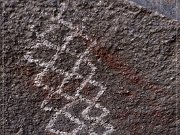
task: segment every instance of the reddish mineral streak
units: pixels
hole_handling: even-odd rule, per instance
[[[91,48],[91,52],[101,59],[106,65],[112,69],[116,70],[117,71],[122,75],[130,82],[135,85],[142,88],[142,87],[156,92],[161,92],[162,90],[163,89],[156,85],[151,82],[146,81],[143,77],[137,74],[134,69],[128,66],[123,60],[116,56],[108,53],[108,52],[105,48],[96,46]],[[83,40],[86,40],[86,45],[89,46],[93,43],[89,40],[85,39]]]

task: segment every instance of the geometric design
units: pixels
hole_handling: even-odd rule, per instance
[[[101,106],[99,105],[101,104],[94,104],[96,105],[91,105],[87,107],[87,108],[83,110],[82,115],[84,118],[84,119],[89,120],[99,121],[100,120],[106,116],[107,116],[107,115],[109,112],[107,109]],[[92,114],[94,109],[94,111],[100,110],[97,116],[89,116],[94,114]]]
[[[59,111],[55,113],[47,126],[46,129],[47,130],[52,133],[63,135],[70,135],[68,134],[72,135],[76,134],[78,132],[85,126],[83,122],[82,122],[77,118],[73,117],[70,113],[62,111]],[[54,127],[53,129],[55,122],[56,122],[58,117],[65,115],[64,116],[65,120],[64,122],[67,120],[65,119],[69,120],[69,124],[70,122],[72,126],[72,122],[74,124],[73,126],[77,128],[71,130],[65,129],[66,130],[68,131],[64,131],[64,129],[62,130],[60,131],[58,128],[57,131]],[[79,126],[76,126],[77,125]]]
[[[93,85],[89,82],[85,85],[85,87],[80,91],[80,95],[85,98],[93,100],[97,99],[98,97],[95,96],[102,94],[99,92],[101,92],[101,88],[97,86]]]
[[[51,32],[55,30],[58,26],[54,25],[42,32],[36,34],[39,40],[44,40],[43,43],[38,42],[33,45],[29,52],[26,53],[24,57],[29,63],[34,63],[43,69],[40,73],[35,76],[34,82],[35,86],[40,87],[49,92],[47,96],[43,101],[41,105],[41,108],[46,111],[51,111],[55,112],[51,118],[46,128],[47,132],[56,134],[61,135],[74,135],[84,133],[92,135],[104,134],[102,135],[111,134],[114,130],[113,125],[106,123],[103,119],[109,114],[109,110],[98,103],[96,103],[97,101],[102,95],[107,88],[97,81],[92,79],[95,74],[96,66],[89,60],[90,49],[96,44],[95,40],[90,46],[86,46],[84,40],[89,39],[87,35],[82,35],[82,32],[75,26],[69,22],[63,20],[61,17],[63,13],[67,7],[65,3],[62,3],[62,10],[57,17],[52,17],[50,21],[57,21],[61,25],[65,26],[69,30],[68,34],[64,38],[61,46],[55,45],[53,41],[48,41],[44,36]],[[39,58],[34,56],[35,51],[45,47],[47,53],[49,49],[52,52],[49,61],[44,61],[42,57]],[[58,77],[47,77],[49,73],[58,74]],[[83,46],[81,52],[77,52],[76,49],[79,46]],[[48,81],[55,83],[59,83],[55,87],[51,85]],[[82,45],[76,43],[80,42],[75,42],[73,41],[82,41]],[[101,134],[98,128],[99,126],[102,129]],[[62,126],[63,123],[67,125],[62,127]],[[67,67],[68,64],[71,67]],[[72,44],[75,43],[75,46]]]
[[[83,79],[81,78],[76,78],[72,76],[69,80],[67,80],[66,84],[65,82],[62,88],[62,93],[65,93],[71,96],[75,96],[76,92],[76,91],[80,86],[81,83]]]
[[[63,114],[60,115],[58,115],[57,120],[54,125],[53,129],[57,131],[60,130],[58,131],[65,132],[74,132],[72,131],[78,127],[80,126],[75,122],[76,121],[70,120],[72,119],[67,116]]]

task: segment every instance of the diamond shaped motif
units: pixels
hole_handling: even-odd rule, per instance
[[[50,131],[52,133],[63,135],[74,135],[81,130],[82,130],[82,129],[85,125],[84,126],[84,122],[80,121],[79,119],[74,117],[68,112],[63,110],[64,111],[60,110],[56,112],[52,117],[49,123],[46,128],[46,130]]]
[[[80,95],[84,98],[91,100],[96,100],[103,94],[104,90],[100,88],[100,87],[93,84],[89,82],[83,87],[84,88],[80,91]]]
[[[83,110],[82,115],[84,119],[89,120],[93,120],[98,122],[102,120],[105,116],[107,116],[109,112],[106,108],[102,106],[98,103],[97,104],[89,106],[85,109]]]
[[[61,17],[63,13],[67,7],[66,3],[61,3],[62,10],[56,17],[52,17],[52,21],[59,22],[56,24],[52,25],[41,33],[37,34],[37,37],[40,37],[37,42],[43,41],[43,43],[38,43],[32,47],[33,49],[26,53],[24,57],[29,63],[36,63],[36,65],[42,67],[43,71],[35,76],[34,82],[36,86],[43,86],[43,89],[49,92],[48,95],[41,104],[41,108],[47,111],[54,111],[55,113],[51,118],[45,130],[49,133],[61,135],[76,135],[80,134],[88,135],[111,134],[114,130],[112,125],[105,123],[103,119],[109,114],[109,110],[98,103],[96,103],[97,101],[102,95],[106,89],[101,83],[97,81],[92,79],[95,74],[96,67],[91,61],[89,57],[91,47],[95,45],[97,41],[93,41],[88,35],[83,35],[81,30],[75,26],[70,22],[65,21]],[[65,35],[61,39],[57,33],[60,29],[63,34],[64,31]],[[47,55],[48,61],[43,60],[42,56]],[[61,45],[55,44],[57,39]],[[41,57],[41,51],[43,50],[43,54]],[[43,49],[44,45],[45,47],[44,51]],[[50,69],[53,72],[49,72]],[[87,42],[87,40],[92,42]],[[47,75],[50,73],[52,75]]]
[[[77,78],[73,76],[73,77],[66,80],[66,84],[65,82],[64,84],[61,89],[62,89],[62,93],[65,93],[70,96],[75,96],[77,90],[80,86],[83,80],[82,78]]]
[[[112,125],[107,123],[106,124],[103,120],[99,123],[94,123],[93,122],[92,127],[89,131],[90,131],[90,135],[108,135],[112,133],[113,131],[114,133],[114,129]]]

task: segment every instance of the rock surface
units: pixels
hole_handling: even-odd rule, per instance
[[[178,0],[131,0],[134,2],[148,8],[148,9],[152,9],[150,10],[155,11],[164,15],[172,19],[175,19],[180,20],[180,1]]]
[[[0,0],[1,10],[1,46],[0,51],[1,79],[0,84],[2,89],[0,94],[1,114],[1,127],[0,132],[4,135],[53,135],[65,133],[70,133],[80,135],[96,134],[100,135],[104,134],[121,135],[175,135],[180,133],[180,121],[178,113],[179,107],[179,94],[180,70],[179,61],[180,57],[179,44],[179,30],[180,26],[179,22],[164,17],[124,0],[50,0],[8,0],[10,1]]]

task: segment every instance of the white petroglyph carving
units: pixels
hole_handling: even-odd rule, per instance
[[[45,90],[49,91],[48,95],[41,104],[41,108],[47,111],[55,111],[54,115],[51,118],[46,128],[47,131],[53,133],[60,135],[74,135],[81,134],[81,131],[85,130],[86,134],[95,135],[99,135],[95,129],[98,125],[102,126],[104,129],[101,134],[104,135],[111,134],[114,130],[112,125],[105,122],[103,118],[109,114],[109,110],[106,108],[100,105],[97,101],[107,88],[97,81],[92,79],[95,74],[96,67],[95,66],[88,57],[90,53],[90,48],[96,44],[96,41],[93,41],[86,35],[82,35],[82,32],[75,26],[71,23],[63,20],[62,17],[63,12],[65,11],[67,7],[66,3],[62,3],[61,12],[57,17],[52,17],[50,21],[58,21],[58,23],[64,25],[70,29],[69,35],[64,38],[63,46],[60,47],[52,43],[44,38],[45,35],[50,32],[59,27],[55,25],[50,26],[50,28],[39,34],[37,32],[37,36],[42,42],[35,43],[32,47],[32,51],[27,52],[24,57],[28,62],[32,63],[32,62],[39,66],[43,68],[43,71],[37,74],[34,80],[34,84],[38,87],[42,87]],[[86,39],[91,40],[92,44],[86,48],[86,50],[78,55],[68,48],[68,46],[75,37],[82,37]],[[75,62],[73,67],[68,72],[63,69],[57,68],[55,65],[55,60],[59,59],[59,55],[65,53],[77,58]],[[43,83],[42,78],[47,74],[49,70],[56,72],[64,77],[61,84],[55,89],[54,88]],[[58,119],[59,115],[62,115],[69,120],[77,125],[76,128],[70,131],[63,131],[54,128],[55,124]],[[33,56],[35,48],[36,49],[40,47],[46,47],[50,49],[54,49],[56,52],[51,58],[48,62],[43,61],[43,59],[34,58]],[[64,98],[69,102],[60,108],[49,106],[49,102],[54,95],[59,95]],[[75,81],[77,78],[82,80],[79,85],[75,90],[72,95],[69,94],[65,91],[64,93],[64,87],[70,83],[70,80]],[[95,96],[91,97],[90,99],[81,93],[87,84],[91,85],[97,88],[96,92],[97,92]],[[80,103],[85,103],[87,106],[81,112],[78,117],[74,116],[69,110],[69,109]],[[79,72],[81,63],[87,63],[87,65],[91,70],[85,78]],[[91,116],[91,112],[94,108],[99,109],[100,115],[96,116]],[[90,123],[86,124],[86,121],[91,121]]]

